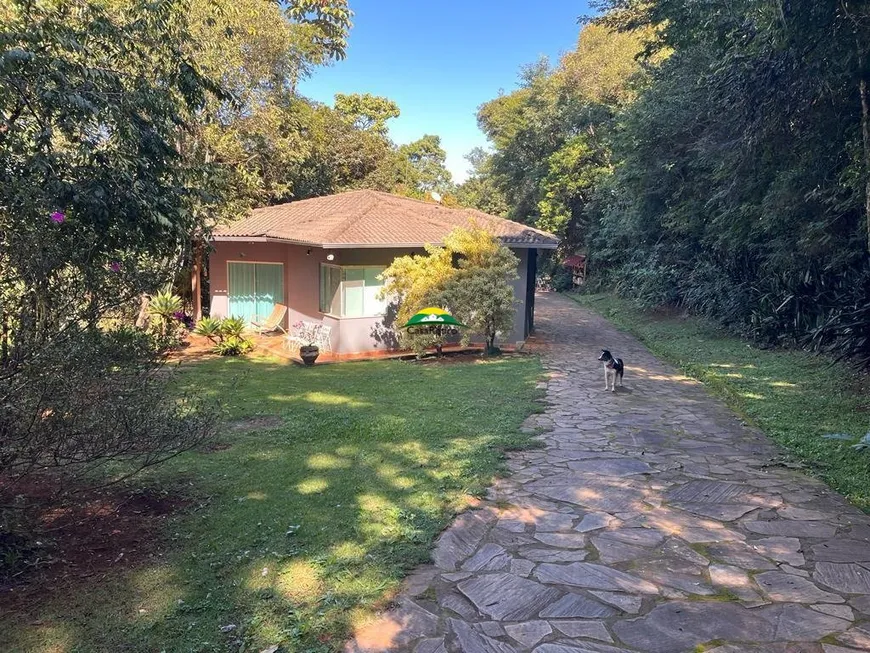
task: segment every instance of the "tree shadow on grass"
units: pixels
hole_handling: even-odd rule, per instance
[[[261,361],[204,362],[178,376],[180,382],[226,398],[231,420],[276,414],[284,420],[280,428],[220,435],[232,448],[208,454],[187,454],[143,478],[142,483],[161,484],[183,476],[191,479],[191,491],[203,498],[202,507],[174,519],[164,533],[172,551],[100,586],[81,587],[73,599],[59,595],[5,631],[18,639],[8,645],[56,642],[55,650],[108,651],[170,650],[217,651],[281,644],[289,651],[337,651],[357,620],[384,604],[407,570],[428,559],[429,544],[472,493],[481,492],[499,467],[500,450],[529,442],[518,430],[524,418],[536,409],[534,385],[540,370],[534,361],[517,359],[477,365],[443,367],[415,366],[393,361],[307,369]]]

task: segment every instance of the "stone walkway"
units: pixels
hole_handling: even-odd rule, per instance
[[[529,426],[542,429],[546,449],[511,455],[511,476],[492,487],[487,502],[460,516],[438,541],[431,564],[410,577],[398,605],[346,646],[349,652],[378,651],[493,653],[616,653],[626,651],[665,653],[704,651],[719,653],[844,653],[870,650],[870,519],[823,484],[782,463],[782,453],[758,431],[748,427],[697,384],[659,362],[642,345],[568,299],[555,295],[540,295],[537,308],[538,337],[548,375],[546,412],[529,420]],[[595,358],[603,346],[626,360],[625,388],[615,394],[603,391],[603,374]]]

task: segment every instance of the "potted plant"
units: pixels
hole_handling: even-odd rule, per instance
[[[306,344],[302,344],[299,349],[299,355],[303,362],[307,366],[313,366],[319,355],[319,348],[315,343],[317,338],[316,325],[314,325],[300,321],[292,325],[297,334],[299,341]]]

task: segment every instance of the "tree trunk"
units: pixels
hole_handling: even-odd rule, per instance
[[[138,316],[136,320],[135,325],[137,328],[144,329],[148,327],[150,321],[149,316],[150,297],[146,294],[143,293],[140,298],[140,308]]]
[[[201,282],[202,260],[202,248],[199,240],[195,240],[193,244],[193,261],[191,273],[191,285],[193,308],[193,318],[195,322],[199,322],[202,318],[202,295]]]
[[[867,68],[865,64],[866,58],[862,53],[861,61],[862,65],[861,78],[859,84],[862,108],[862,130],[864,157],[865,197],[865,210],[866,232],[868,243],[868,249],[870,249],[870,98],[868,98],[868,91]]]

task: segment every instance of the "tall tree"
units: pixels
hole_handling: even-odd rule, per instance
[[[122,329],[108,330],[103,319],[143,291],[169,279],[193,232],[205,226],[193,210],[211,170],[182,156],[176,144],[219,87],[200,72],[184,48],[190,39],[188,7],[180,0],[129,3],[122,11],[109,11],[101,2],[62,3],[10,0],[0,27],[0,407],[0,473],[22,474],[47,467],[86,472],[111,459],[122,459],[142,468],[197,444],[208,432],[212,418],[167,395],[162,377],[155,374],[161,356],[146,336]]]

